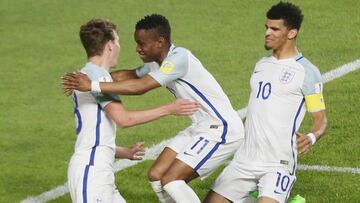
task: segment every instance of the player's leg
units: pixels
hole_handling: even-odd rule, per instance
[[[148,177],[149,181],[156,181],[161,180],[164,174],[168,169],[175,159],[177,154],[175,151],[167,147],[165,147],[158,157],[154,162],[150,168],[148,172]]]
[[[279,202],[269,197],[268,197],[262,196],[264,197],[260,197],[257,202],[258,203],[279,203]]]
[[[198,177],[198,175],[194,170],[194,169],[186,164],[180,160],[176,159],[161,180],[161,182],[165,191],[177,202],[196,203],[200,203],[200,199],[198,198],[196,194],[191,188],[185,181],[189,181],[193,179],[194,178]]]
[[[165,191],[177,202],[186,202],[190,203],[194,202],[198,203],[200,200],[192,189],[186,183],[199,176],[194,169],[204,157],[212,146],[207,146],[209,141],[204,139],[204,137],[200,136],[191,137],[191,141],[186,143],[186,146],[178,154],[175,161],[171,165],[162,178],[161,182]]]
[[[68,170],[68,187],[72,201],[73,203],[80,202],[82,201],[82,197],[83,185],[82,176],[83,178],[84,167],[80,167],[76,165],[69,165]]]
[[[233,202],[227,199],[223,196],[217,193],[212,190],[210,190],[207,195],[203,202],[206,203],[230,203]]]
[[[117,189],[115,189],[113,195],[112,203],[126,203],[126,201],[120,194]]]
[[[87,203],[100,203],[106,202],[110,203],[117,202],[122,203],[126,203],[126,201],[121,196],[118,192],[115,185],[115,178],[114,174],[113,169],[112,167],[111,167],[94,166],[90,167],[88,174],[89,173],[86,185],[87,189],[86,188]]]
[[[295,176],[290,174],[287,170],[280,168],[276,169],[278,170],[267,172],[260,178],[258,186],[259,186],[259,198],[258,202],[263,203],[271,203],[275,202],[284,203],[288,198],[291,190],[296,180]]]
[[[165,203],[171,203],[175,201],[167,194],[167,192],[163,190],[163,188],[161,184],[161,179],[163,175],[168,169],[173,161],[174,161],[177,154],[177,153],[169,148],[166,147],[155,161],[149,170],[148,174],[148,178],[150,182],[151,186],[153,190],[157,196],[160,202]]]
[[[189,127],[183,131],[179,133],[163,151],[155,161],[149,170],[148,174],[148,178],[150,182],[152,188],[155,193],[158,197],[160,202],[165,203],[173,203],[174,201],[167,193],[163,188],[161,184],[161,179],[175,159],[178,153],[186,146],[187,142],[191,141],[192,137],[188,135],[187,130],[188,132]]]
[[[245,203],[252,202],[256,202],[256,199],[249,196],[249,192],[256,190],[256,181],[255,176],[250,173],[246,168],[243,169],[238,166],[233,166],[234,159],[233,162],[228,165],[217,178],[208,194],[204,201],[206,203],[228,202]]]
[[[89,202],[94,202],[93,200],[92,191],[96,191],[97,182],[92,180],[96,179],[96,174],[93,167],[92,167],[88,165],[77,164],[73,164],[69,166],[69,176],[68,174],[69,180],[68,185],[71,196],[72,202],[75,203]]]
[[[226,161],[226,159],[230,157],[240,145],[240,141],[227,144],[223,144],[218,142],[207,139],[206,134],[199,134],[194,136],[191,142],[177,155],[176,159],[164,175],[162,179],[162,184],[164,188],[173,198],[177,202],[183,201],[190,202],[200,202],[194,191],[186,183],[199,176],[203,179],[212,173],[215,169]]]

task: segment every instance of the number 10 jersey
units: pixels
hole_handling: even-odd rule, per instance
[[[279,60],[272,56],[263,58],[257,62],[255,69],[250,80],[251,90],[245,125],[245,141],[242,146],[238,151],[235,157],[239,163],[256,166],[277,166],[287,168],[291,174],[295,172],[297,159],[296,138],[296,133],[303,119],[306,109],[311,112],[315,112],[325,109],[324,102],[322,96],[322,87],[321,76],[319,70],[305,58],[300,54],[293,58],[283,59]]]

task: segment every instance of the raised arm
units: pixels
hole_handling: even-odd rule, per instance
[[[297,143],[299,150],[300,148],[299,155],[304,155],[308,153],[311,149],[313,145],[318,140],[323,136],[326,130],[327,126],[327,119],[326,115],[325,110],[320,110],[322,111],[315,112],[311,112],[312,120],[312,125],[311,132],[307,134],[302,134],[304,133],[297,132]]]
[[[169,104],[146,110],[138,111],[127,111],[120,102],[111,102],[104,107],[104,110],[119,127],[125,128],[149,122],[160,118],[167,115],[174,115],[187,116],[191,115],[200,107],[198,103],[183,99],[179,99]]]

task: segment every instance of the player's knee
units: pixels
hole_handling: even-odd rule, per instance
[[[232,202],[221,195],[217,193],[212,190],[210,190],[207,195],[205,199],[204,198],[203,203],[229,203]]]
[[[259,198],[257,202],[260,203],[280,203],[274,199],[273,199],[269,197],[268,197],[263,196]]]
[[[160,171],[155,168],[150,168],[150,170],[148,172],[148,177],[149,181],[156,181],[161,180],[163,174],[160,172],[162,171]]]
[[[168,173],[164,174],[161,178],[161,183],[163,186],[175,180],[177,180],[179,179],[175,177],[171,174]]]

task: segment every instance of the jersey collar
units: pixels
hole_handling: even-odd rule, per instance
[[[168,51],[167,57],[170,56],[176,47],[174,44],[171,44],[170,48],[169,49],[169,53]]]
[[[278,59],[276,58],[272,55],[271,54],[270,58],[275,61],[280,61],[293,60],[298,61],[303,58],[303,57],[302,53],[298,52],[295,56],[290,58]]]

